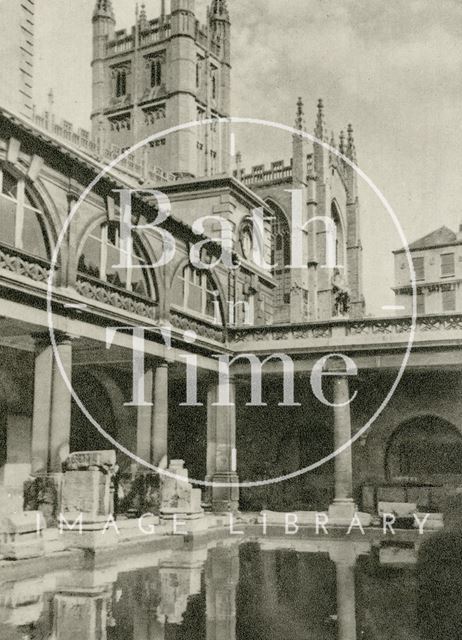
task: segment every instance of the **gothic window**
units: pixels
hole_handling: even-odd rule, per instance
[[[118,222],[103,225],[89,235],[86,241],[78,263],[78,269],[80,273],[106,282],[116,287],[126,289],[140,295],[147,297],[151,294],[147,272],[145,268],[146,262],[135,237],[132,242],[131,269],[122,264],[120,255],[121,247]]]
[[[44,212],[26,186],[25,179],[15,177],[0,167],[0,242],[41,258],[50,259],[50,250]]]
[[[160,87],[162,83],[162,64],[160,59],[154,59],[151,63],[151,88]]]
[[[337,205],[334,200],[331,205],[331,217],[335,224],[336,231],[335,246],[335,264],[341,267],[345,265],[345,256],[344,237],[340,214]]]
[[[204,59],[200,56],[198,55],[196,59],[196,88],[199,88],[201,84],[202,67],[203,61]]]
[[[282,310],[284,306],[290,304],[290,289],[291,285],[290,268],[291,257],[290,236],[290,229],[285,214],[278,206],[270,202],[268,204],[272,210],[271,231],[272,242],[271,245],[271,264],[275,265],[272,270],[272,274],[276,281],[277,285],[275,293],[275,309],[280,311],[279,316],[284,315]]]
[[[220,324],[222,323],[221,313],[217,289],[209,272],[198,270],[188,265],[180,273],[175,279],[172,292],[172,300],[175,305],[204,316]]]
[[[218,94],[218,70],[217,68],[212,66],[211,73],[211,87],[212,99],[216,101]]]
[[[127,93],[127,73],[125,69],[120,69],[116,71],[116,97],[124,97]]]

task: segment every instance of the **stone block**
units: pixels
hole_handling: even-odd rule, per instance
[[[17,560],[42,556],[44,552],[44,543],[43,532],[45,528],[45,523],[41,512],[23,512],[16,514],[3,517],[0,521],[0,555],[7,559]]]
[[[161,514],[164,518],[176,514],[192,515],[203,514],[201,506],[201,493],[200,489],[194,489],[188,480],[188,473],[184,466],[184,461],[173,460],[168,469],[169,472],[176,475],[178,477],[162,476],[161,485]]]
[[[381,517],[384,514],[393,514],[396,518],[401,519],[405,519],[409,518],[414,519],[414,515],[417,511],[417,504],[413,503],[387,502],[378,502],[378,513]]]

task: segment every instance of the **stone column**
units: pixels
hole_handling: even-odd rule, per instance
[[[216,470],[216,433],[217,407],[213,405],[217,402],[217,385],[210,382],[207,393],[207,456],[206,481],[213,481]],[[205,493],[205,503],[212,505],[212,488],[207,485]]]
[[[329,521],[333,524],[348,526],[357,510],[353,500],[353,480],[352,457],[352,448],[349,446],[335,457],[335,492],[333,504],[329,506]],[[351,429],[350,400],[348,379],[346,375],[340,375],[333,378],[333,401],[335,405],[334,410],[334,450],[338,449],[351,439]]]
[[[32,473],[35,475],[60,472],[62,463],[67,457],[69,450],[71,414],[71,394],[62,376],[50,343],[48,334],[36,335],[36,354],[34,378],[34,396],[32,438]],[[56,334],[57,351],[67,376],[71,381],[72,371],[72,345],[70,336]]]
[[[340,376],[333,379],[334,404],[343,406],[334,406],[334,445],[335,451],[351,439],[351,429],[350,400],[348,378],[345,376]],[[352,448],[350,446],[335,457],[335,502],[348,503],[353,503],[353,480],[352,457]]]
[[[239,550],[238,546],[226,547],[222,546],[210,550],[206,565],[206,640],[235,640],[236,636],[236,589],[239,577]]]
[[[52,388],[51,393],[51,412],[49,446],[49,471],[53,473],[58,473],[62,471],[62,464],[66,459],[69,453],[70,434],[71,422],[71,395],[68,385],[65,381],[55,358],[53,364]],[[65,373],[70,382],[72,379],[72,342],[69,336],[63,335],[56,338],[57,346],[57,351]]]
[[[220,406],[220,400],[219,385],[215,385],[216,403],[211,403],[209,409],[213,408],[214,410],[211,416],[210,434],[212,435],[212,441],[210,445],[210,457],[212,457],[212,452],[215,448],[215,468],[213,475],[213,481],[219,483],[237,483],[239,479],[235,469],[236,453],[236,433],[235,380],[231,377],[229,381],[229,404]],[[229,512],[238,510],[239,488],[234,486],[212,487],[212,502],[213,510],[217,512]],[[215,431],[215,447],[213,441],[213,431]],[[215,429],[211,426],[215,422]]]
[[[156,367],[154,375],[154,403],[152,415],[151,430],[151,463],[157,466],[168,453],[168,363],[161,363]]]
[[[151,441],[152,419],[153,406],[149,404],[146,406],[137,406],[137,426],[136,449],[136,453],[138,457],[147,462],[151,462]],[[153,403],[153,388],[154,372],[152,367],[148,366],[145,372],[143,381],[144,385],[144,396],[146,403]],[[140,467],[137,463],[133,463],[136,471]],[[147,467],[141,467],[142,471],[147,472]]]

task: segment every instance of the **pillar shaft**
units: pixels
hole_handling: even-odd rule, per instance
[[[69,452],[71,417],[71,394],[55,358],[53,362],[53,368],[51,398],[51,412],[49,446],[49,471],[53,473],[62,472],[62,464],[67,457]],[[57,345],[57,352],[68,380],[71,381],[72,373],[72,344],[70,338],[63,338]]]
[[[154,405],[152,414],[151,431],[151,463],[157,466],[163,458],[167,456],[168,448],[168,364],[162,363],[155,369],[154,378]]]
[[[334,404],[343,406],[334,406],[334,449],[336,450],[351,440],[351,420],[349,399],[350,401],[348,380],[346,376],[335,377],[333,382]],[[352,458],[352,450],[350,445],[345,450],[335,456],[335,502],[353,502],[353,481]]]
[[[208,442],[208,459],[210,455],[211,470],[213,468],[212,455],[214,457],[213,482],[225,484],[239,482],[235,467],[236,453],[236,432],[235,383],[232,378],[229,382],[229,404],[222,406],[218,404],[220,396],[218,385],[213,385],[209,393],[214,393],[218,402],[209,404],[208,409],[211,413],[209,415],[208,433],[211,437],[210,448]],[[234,511],[238,509],[239,489],[235,486],[213,486],[212,491],[212,505],[215,512]],[[215,440],[212,438],[215,433]]]
[[[52,347],[47,340],[41,337],[37,340],[34,379],[34,397],[32,439],[32,474],[60,472],[62,463],[69,451],[71,416],[71,395],[67,385],[63,378]],[[72,373],[72,346],[70,338],[57,336],[56,340],[57,344],[56,349],[66,375],[71,381]]]
[[[143,381],[144,385],[144,396],[147,406],[137,406],[137,424],[136,453],[139,458],[147,462],[151,462],[151,442],[152,420],[153,406],[147,403],[153,403],[153,398],[154,372],[150,366],[145,372]]]

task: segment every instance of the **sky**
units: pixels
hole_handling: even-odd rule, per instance
[[[229,0],[232,23],[233,79],[232,116],[260,118],[293,126],[298,95],[304,99],[307,130],[313,132],[317,99],[323,97],[327,127],[337,133],[353,123],[359,165],[389,202],[409,242],[445,224],[456,231],[462,220],[462,2],[456,0],[274,0]],[[88,129],[91,106],[91,16],[95,0],[37,0],[35,89],[34,98],[39,111],[46,108],[49,89],[53,88],[55,114]],[[369,186],[360,184],[364,282],[368,314],[386,315],[381,306],[393,304],[393,250],[403,245],[393,222]],[[244,167],[290,157],[290,135],[286,138],[253,128],[237,134],[237,147],[242,151]],[[130,26],[134,21],[135,0],[113,0],[118,29]],[[146,0],[148,19],[158,15],[159,0]],[[204,18],[206,1],[196,0],[197,14]]]

